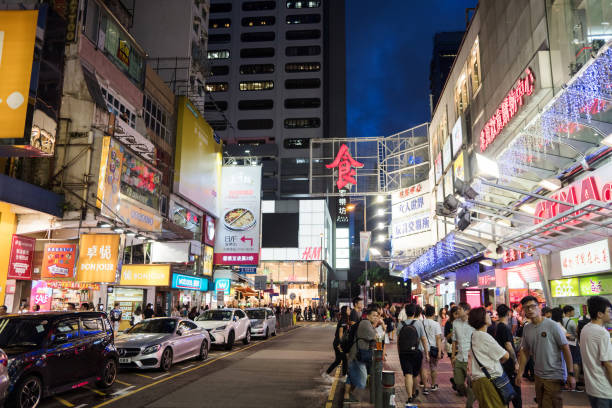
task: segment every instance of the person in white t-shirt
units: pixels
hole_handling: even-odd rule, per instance
[[[437,368],[438,360],[442,358],[442,332],[440,324],[434,320],[435,314],[435,309],[432,305],[426,304],[424,311],[425,318],[423,321],[424,330],[426,335],[427,342],[429,346],[429,365],[424,364],[423,367],[426,371],[429,367],[429,374],[428,376],[431,380],[431,390],[434,391],[438,390],[438,385],[436,381],[437,377]]]
[[[472,389],[480,407],[495,408],[503,408],[507,407],[503,402],[490,378],[494,378],[502,376],[503,370],[501,363],[509,359],[509,353],[497,343],[497,341],[491,335],[487,333],[487,328],[492,324],[490,315],[483,306],[469,310],[468,322],[475,330],[471,336],[471,369]],[[488,372],[488,377],[484,371]]]
[[[587,300],[588,311],[592,321],[585,325],[580,334],[580,348],[584,373],[586,390],[592,408],[612,408],[612,346],[610,342],[610,335],[604,326],[611,321],[611,303],[605,297],[595,296]]]

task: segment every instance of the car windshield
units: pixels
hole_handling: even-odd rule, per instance
[[[230,321],[232,316],[232,312],[228,310],[207,310],[195,319],[198,321]]]
[[[173,333],[176,327],[177,323],[176,319],[154,319],[150,320],[145,320],[135,325],[126,332],[130,334],[145,333]]]
[[[49,321],[45,319],[37,319],[13,317],[11,318],[4,318],[0,319],[0,348],[4,349],[15,348],[32,348],[41,346],[47,332],[49,325]]]
[[[265,319],[265,310],[261,309],[258,309],[254,310],[246,310],[246,312],[249,318],[252,319]]]

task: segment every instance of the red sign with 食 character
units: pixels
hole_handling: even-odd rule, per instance
[[[32,269],[35,246],[36,239],[14,234],[12,238],[12,241],[7,279],[30,280],[32,279]]]

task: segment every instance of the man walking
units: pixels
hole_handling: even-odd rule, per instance
[[[359,321],[354,342],[350,349],[348,359],[348,374],[345,387],[344,398],[344,402],[360,402],[352,394],[356,388],[362,389],[366,388],[367,376],[367,366],[371,363],[363,360],[363,355],[372,354],[367,351],[372,349],[376,338],[376,332],[374,327],[378,322],[380,318],[376,308],[368,308],[367,315],[367,319]]]
[[[350,313],[349,320],[349,325],[351,326],[356,323],[357,323],[361,320],[363,307],[363,301],[361,297],[357,296],[357,297],[353,298],[352,302],[353,304],[353,308]]]
[[[580,349],[582,353],[586,391],[592,408],[612,408],[612,348],[609,334],[605,327],[611,320],[610,312],[612,306],[608,300],[600,296],[595,296],[588,299],[587,304],[589,314],[591,318],[591,322],[585,325],[580,334]]]
[[[110,311],[110,319],[113,326],[113,329],[116,334],[119,330],[120,321],[122,316],[122,311],[119,306],[119,302],[115,302],[114,304],[114,308]]]
[[[532,355],[534,362],[536,400],[539,408],[560,408],[564,405],[561,396],[561,386],[567,379],[570,389],[575,389],[575,378],[572,369],[572,359],[567,340],[559,324],[553,320],[542,317],[537,298],[533,296],[525,296],[521,301],[522,308],[531,323],[524,326],[519,359],[519,370],[515,379],[515,385],[520,386],[521,380],[528,358]]]
[[[451,362],[453,367],[453,377],[455,385],[459,394],[467,397],[466,408],[472,408],[475,398],[472,388],[465,385],[468,377],[468,355],[471,345],[471,336],[474,331],[473,327],[468,324],[468,314],[471,308],[469,304],[465,302],[460,302],[457,311],[457,318],[453,321],[452,338],[453,343],[452,348]]]
[[[497,307],[498,322],[496,327],[495,338],[499,345],[509,353],[509,359],[502,363],[502,367],[508,376],[515,390],[516,395],[512,402],[514,408],[522,408],[521,388],[514,383],[518,367],[518,361],[514,346],[512,331],[512,325],[509,321],[512,316],[512,313],[508,305],[502,304]]]
[[[398,347],[398,352],[401,366],[405,379],[405,385],[408,396],[408,403],[414,402],[418,396],[418,386],[415,379],[421,371],[423,358],[428,362],[428,358],[429,350],[423,325],[421,321],[415,320],[416,304],[408,304],[405,308],[407,319],[398,323],[398,337],[397,341]]]
[[[563,315],[562,324],[567,332],[566,337],[568,341],[573,363],[573,367],[576,379],[580,378],[581,357],[577,337],[577,322],[573,319],[575,312],[574,307],[567,305],[563,307]],[[577,386],[575,390],[582,393],[585,390]]]

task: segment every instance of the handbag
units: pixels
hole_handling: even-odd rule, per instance
[[[439,350],[437,346],[431,346],[431,345],[428,339],[428,336],[425,323],[423,321],[423,326],[426,336],[425,336],[427,340],[429,347],[429,356],[432,358],[436,359],[438,358]]]
[[[480,368],[488,379],[492,382],[498,393],[504,405],[508,405],[510,401],[516,397],[516,392],[510,381],[510,380],[506,373],[502,369],[502,375],[498,377],[492,378],[489,373],[487,369],[482,365],[476,356],[473,350],[472,346],[470,346],[473,356]]]

